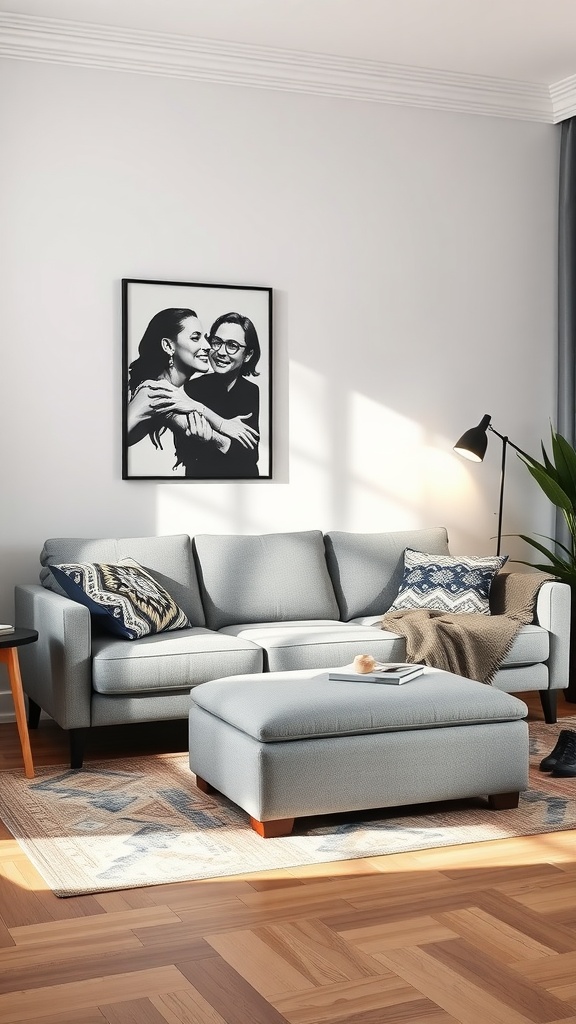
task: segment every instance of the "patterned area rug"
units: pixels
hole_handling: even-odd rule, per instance
[[[555,779],[538,771],[537,764],[553,748],[560,728],[576,728],[576,717],[563,719],[557,727],[531,722],[531,787],[522,797],[518,810],[491,812],[483,799],[300,819],[290,837],[263,840],[250,829],[247,814],[223,798],[205,795],[196,789],[185,754],[93,762],[81,771],[50,767],[37,769],[35,780],[26,780],[21,771],[1,772],[0,816],[56,895],[67,896],[359,858],[576,828],[576,779]]]

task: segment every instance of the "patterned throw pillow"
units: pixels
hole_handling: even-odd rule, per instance
[[[129,558],[125,558],[114,564],[98,563],[69,563],[50,566],[50,570],[61,587],[70,598],[86,606],[104,630],[130,640],[165,631],[186,628],[191,625],[186,615],[165,590],[140,564]]]
[[[453,556],[428,554],[406,547],[404,557],[404,572],[397,597],[389,610],[433,609],[451,613],[475,613],[490,614],[489,596],[492,580],[505,563],[508,556],[483,557],[479,556]]]

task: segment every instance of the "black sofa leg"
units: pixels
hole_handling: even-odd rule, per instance
[[[70,753],[70,765],[71,769],[81,769],[83,764],[85,745],[85,738],[86,730],[82,729],[72,729],[69,731]]]
[[[30,729],[34,729],[38,728],[41,712],[41,707],[28,696],[28,726]]]
[[[557,721],[557,690],[541,690],[539,691],[545,722],[548,724],[555,724]]]

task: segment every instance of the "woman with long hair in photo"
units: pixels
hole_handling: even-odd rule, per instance
[[[194,374],[206,374],[210,371],[209,346],[202,330],[202,324],[193,309],[171,307],[158,312],[150,320],[138,348],[138,357],[130,364],[128,386],[130,397],[127,410],[127,445],[132,446],[148,435],[155,448],[162,449],[162,436],[168,428],[176,437],[194,437],[199,444],[224,454],[230,449],[232,439],[241,446],[251,447],[257,444],[257,432],[243,422],[251,416],[250,411],[225,418],[186,393],[183,387]]]

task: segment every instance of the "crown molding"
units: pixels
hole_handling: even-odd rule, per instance
[[[576,76],[571,76],[554,84],[550,88],[550,93],[554,118],[554,123],[558,123],[576,114]]]
[[[0,12],[0,56],[16,59],[268,89],[502,117],[550,123],[560,120],[548,85],[354,59],[160,33]],[[558,112],[567,100],[558,82]],[[576,98],[575,79],[567,79],[572,85],[572,95]]]

